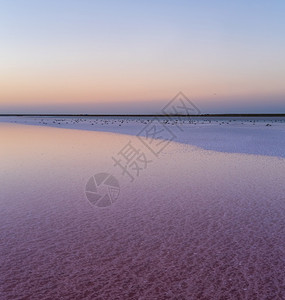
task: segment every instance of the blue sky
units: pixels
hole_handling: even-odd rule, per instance
[[[285,56],[285,1],[279,1],[89,1],[40,1],[0,1],[0,112],[87,112],[114,113],[123,111],[136,113],[155,112],[161,103],[172,98],[178,91],[182,91],[198,105],[205,113],[218,112],[285,112]]]

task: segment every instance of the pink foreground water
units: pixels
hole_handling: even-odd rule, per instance
[[[193,146],[171,143],[158,158],[149,156],[152,161],[134,182],[130,183],[128,177],[122,175],[120,168],[113,166],[112,158],[130,141],[147,154],[147,150],[136,137],[109,133],[90,132],[20,125],[9,125],[2,123],[0,127],[0,160],[1,164],[0,177],[1,186],[0,201],[1,254],[0,269],[1,299],[259,299],[285,299],[285,159],[271,157],[241,154],[229,154],[203,150]],[[112,173],[119,181],[121,188],[120,195],[115,204],[105,208],[93,207],[85,197],[85,186],[90,176],[102,172]]]

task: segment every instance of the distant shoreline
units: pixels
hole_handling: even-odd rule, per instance
[[[171,115],[153,114],[0,114],[0,117],[285,117],[285,113],[281,113],[283,114],[211,114],[189,115],[182,115],[176,114]]]

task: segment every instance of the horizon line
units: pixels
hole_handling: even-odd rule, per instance
[[[244,117],[242,116],[251,117],[285,117],[285,113],[247,113],[249,114],[243,113],[239,113],[217,114],[200,114],[195,115],[175,114],[168,115],[166,114],[20,114],[16,113],[18,114],[0,114],[0,117],[15,116],[23,117],[27,116],[44,117],[53,117],[51,116],[60,117],[114,117]]]

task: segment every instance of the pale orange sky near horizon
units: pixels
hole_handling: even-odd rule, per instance
[[[129,104],[136,113],[155,110],[161,102],[172,99],[180,90],[209,113],[225,110],[267,112],[285,112],[285,40],[280,38],[284,28],[284,23],[282,10],[285,6],[281,1],[276,1],[275,6],[269,6],[265,0],[249,4],[242,0],[239,4],[230,4],[225,1],[218,1],[214,6],[209,0],[204,4],[188,1],[175,2],[171,1],[153,3],[135,4],[129,1],[122,1],[120,5],[113,1],[100,2],[85,1],[81,3],[69,1],[42,3],[34,1],[22,2],[18,0],[13,3],[6,3],[0,13],[0,35],[1,39],[0,58],[0,113],[27,112],[57,112],[73,112],[77,109],[95,112],[99,109],[108,113],[115,113]]]

